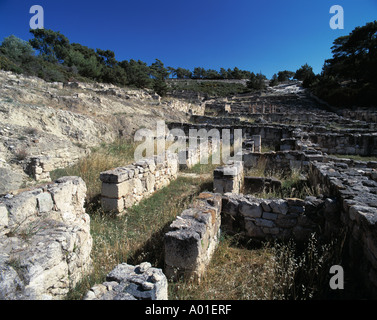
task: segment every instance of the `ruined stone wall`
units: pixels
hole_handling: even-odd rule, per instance
[[[220,139],[223,139],[223,129],[229,132],[231,137],[231,142],[233,139],[235,129],[242,129],[242,136],[247,139],[253,136],[257,135],[261,136],[261,139],[264,144],[275,146],[279,146],[282,140],[280,139],[291,138],[293,131],[297,129],[293,126],[285,125],[281,125],[277,126],[271,125],[267,125],[251,124],[246,122],[242,122],[241,121],[239,125],[233,122],[238,118],[223,118],[219,118],[218,123],[215,124],[210,121],[202,123],[181,123],[171,122],[167,124],[170,131],[175,128],[182,129],[184,133],[188,138],[189,134],[189,130],[194,129],[198,130],[203,129],[207,130],[208,132],[213,129],[217,129],[220,134]],[[228,120],[232,123],[224,124]],[[212,118],[211,116],[206,118]]]
[[[210,139],[207,141],[202,143],[199,139],[196,146],[190,146],[184,150],[178,152],[179,166],[180,170],[191,168],[199,163],[204,163],[205,160],[209,162],[209,158],[212,154],[220,151],[219,146],[220,148],[220,141],[216,142],[215,140]]]
[[[165,273],[168,279],[172,278],[176,279],[182,276],[188,278],[192,277],[198,281],[202,277],[218,243],[220,230],[221,218],[220,216],[222,203],[220,194],[217,194],[205,192],[200,194],[188,210],[183,211],[181,215],[170,225],[169,230],[165,235],[164,239],[165,249]]]
[[[237,234],[262,240],[269,239],[278,239],[287,240],[292,238],[298,241],[304,241],[308,240],[311,233],[319,231],[322,210],[329,211],[332,207],[326,203],[333,203],[329,200],[327,201],[313,197],[309,197],[304,200],[294,198],[284,199],[261,199],[248,195],[226,193],[223,195],[222,212],[222,230],[232,234]]]
[[[102,208],[106,212],[122,213],[126,209],[139,202],[145,197],[150,195],[154,192],[166,186],[173,180],[177,178],[178,168],[178,154],[168,152],[163,155],[144,159],[130,165],[103,172],[99,175],[102,182],[101,199]]]
[[[230,161],[227,165],[219,167],[214,170],[214,174],[213,189],[214,192],[223,194],[228,192],[235,193],[239,193],[242,191],[244,180],[244,167],[242,161]]]
[[[377,112],[375,111],[369,110],[365,110],[359,109],[361,110],[343,110],[342,113],[343,116],[351,119],[355,119],[359,120],[366,121],[374,123],[377,123]]]
[[[314,160],[322,160],[323,156],[319,154],[315,155],[309,155],[301,151],[281,151],[277,152],[255,153],[247,151],[243,151],[243,160],[245,169],[261,166],[264,166],[266,171],[289,171],[293,169],[299,169],[304,171],[308,170],[309,161]]]
[[[90,234],[90,218],[84,209],[86,186],[83,180],[78,177],[65,177],[58,179],[55,183],[23,192],[15,196],[0,198],[0,299],[13,300],[22,300],[61,299],[91,270],[91,260],[92,238]]]
[[[310,140],[314,143],[318,144],[321,148],[323,152],[334,154],[362,155],[366,156],[377,155],[377,133],[362,133],[364,134],[356,133],[355,134],[349,133],[332,133],[328,132],[323,134],[317,133],[310,133]]]
[[[363,167],[360,161],[357,166],[352,167],[343,162],[334,162],[330,161],[326,163],[314,162],[310,164],[310,170],[309,179],[313,185],[319,185],[325,194],[337,197],[341,207],[337,215],[325,215],[326,223],[324,231],[327,235],[335,234],[339,234],[340,230],[346,228],[348,241],[345,250],[350,264],[353,270],[357,271],[361,279],[372,292],[377,296],[377,169],[377,162],[372,162],[364,163]]]

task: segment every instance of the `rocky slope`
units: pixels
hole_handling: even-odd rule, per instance
[[[162,99],[151,91],[117,87],[109,84],[89,83],[48,83],[38,78],[19,75],[8,72],[0,71],[0,177],[0,195],[4,194],[28,185],[31,180],[25,172],[32,158],[36,156],[49,157],[49,166],[53,168],[62,167],[73,163],[90,152],[90,147],[97,146],[103,142],[110,142],[118,137],[133,138],[133,133],[141,127],[154,128],[157,120],[187,121],[189,112],[202,114],[204,108],[200,105],[193,105],[187,102],[173,98]]]

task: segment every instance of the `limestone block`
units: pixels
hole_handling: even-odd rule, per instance
[[[180,216],[169,226],[169,231],[164,235],[165,253],[165,273],[168,278],[176,278],[182,275],[188,278],[192,276],[199,280],[210,260],[219,240],[220,225],[221,221],[220,215],[222,203],[220,194],[214,194],[206,192],[199,195],[191,208],[184,210]]]
[[[109,183],[120,183],[126,180],[134,174],[134,171],[126,168],[115,168],[117,169],[110,170],[103,172],[100,173],[100,179],[102,182]]]
[[[261,206],[264,212],[271,212],[272,210],[270,206],[269,205],[270,201],[266,200],[265,200],[261,202]]]
[[[134,178],[132,181],[133,185],[133,193],[135,194],[139,194],[143,193],[143,186],[141,180],[139,179]]]
[[[102,197],[101,199],[101,203],[102,207],[105,212],[110,212],[121,213],[124,209],[125,204],[123,198],[118,199]]]
[[[168,300],[168,289],[167,280],[161,269],[153,268],[149,262],[144,262],[139,265],[134,266],[123,263],[118,265],[107,275],[106,280],[103,284],[97,284],[91,288],[84,298],[84,300]]]
[[[260,227],[264,227],[271,228],[275,227],[275,223],[273,221],[260,218],[256,218],[255,220],[255,224]]]
[[[6,199],[4,202],[8,210],[9,214],[9,227],[15,227],[34,221],[37,217],[38,212],[37,207],[37,201],[36,196],[43,192],[40,188],[22,193],[22,196],[14,197],[10,199]]]
[[[288,210],[288,205],[286,201],[282,199],[279,199],[271,201],[269,205],[274,213],[276,213],[287,214]]]
[[[239,208],[240,213],[244,215],[246,217],[256,218],[260,218],[262,215],[262,209],[259,203],[253,203],[246,201],[242,201]]]
[[[81,213],[75,209],[78,207],[83,209],[87,189],[84,181],[79,177],[64,177],[57,179],[55,184],[49,185],[47,189],[51,195],[54,202],[54,210],[61,212],[64,221],[69,221],[71,222],[77,219],[78,213]],[[72,197],[73,201],[67,201],[67,199],[71,199]]]
[[[223,200],[223,206],[222,213],[231,215],[232,216],[236,216],[238,213],[239,204],[237,200],[230,197],[224,197]]]
[[[291,228],[297,225],[297,219],[292,217],[293,218],[285,216],[281,216],[280,218],[275,221],[276,225],[282,228]]]
[[[263,212],[262,217],[263,219],[272,220],[276,220],[278,216],[278,214],[269,212]]]
[[[8,211],[5,205],[0,204],[0,233],[1,235],[4,231],[5,233],[5,228],[7,228],[9,223],[8,215]]]
[[[117,183],[106,183],[104,182],[102,183],[101,194],[103,197],[112,198],[120,198],[128,194],[133,192],[132,187],[133,189],[132,180],[125,180],[125,181],[115,184]]]
[[[154,191],[155,185],[155,176],[152,174],[148,174],[147,178],[146,179],[146,190],[151,193],[152,192]]]
[[[249,219],[245,219],[245,228],[248,236],[251,237],[260,238],[264,238],[265,236],[264,232],[263,231],[260,227],[256,226],[255,221]]]
[[[53,206],[54,204],[50,193],[46,192],[42,192],[44,193],[40,193],[37,197],[37,205],[39,213],[46,213],[50,212],[53,208]]]

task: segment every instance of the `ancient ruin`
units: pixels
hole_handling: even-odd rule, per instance
[[[167,283],[183,276],[201,281],[219,241],[220,233],[238,234],[245,238],[261,241],[275,239],[305,242],[313,232],[330,239],[346,232],[345,254],[350,268],[359,275],[371,296],[377,297],[377,161],[351,160],[350,155],[377,157],[377,129],[376,114],[367,110],[331,112],[304,90],[298,81],[257,93],[207,100],[197,95],[189,103],[187,97],[162,99],[142,90],[127,90],[108,85],[74,83],[50,85],[39,80],[0,71],[0,76],[4,82],[0,106],[0,150],[2,177],[0,207],[0,299],[62,299],[91,269],[92,238],[90,232],[90,217],[84,207],[86,185],[80,177],[65,177],[51,183],[50,173],[90,154],[89,146],[112,140],[119,134],[126,136],[135,132],[123,124],[130,119],[132,113],[152,129],[157,118],[166,120],[168,130],[179,129],[188,137],[190,130],[218,130],[221,141],[227,129],[233,145],[236,130],[241,130],[243,139],[241,159],[223,162],[213,172],[213,188],[199,194],[190,206],[172,221],[164,234],[164,265],[161,269],[146,262],[133,266],[125,261],[108,274],[104,283],[93,286],[84,297],[88,300],[168,299]],[[127,216],[127,210],[153,195],[176,179],[181,171],[194,167],[205,156],[211,156],[220,151],[212,139],[200,153],[202,142],[198,137],[197,148],[189,147],[178,152],[166,152],[115,168],[109,167],[98,176],[101,184],[100,204],[103,212]],[[321,191],[315,195],[295,194],[293,189],[287,197],[263,197],[264,194],[284,189],[284,181],[272,176],[271,172],[280,172],[282,176],[298,172],[301,185]],[[20,97],[30,86],[41,93],[46,104],[54,102],[57,107],[32,106],[26,102],[33,97]],[[98,115],[92,118],[87,114],[65,110],[70,103],[79,111],[83,104]],[[19,111],[10,100],[6,100],[16,82]],[[104,119],[109,116],[114,120],[113,127],[105,125]],[[28,121],[23,121],[17,112],[30,115]],[[27,177],[40,184],[25,183]],[[134,111],[143,104],[143,112]],[[41,128],[39,133],[29,127]],[[41,117],[30,114],[31,109]],[[30,188],[21,191],[21,186]]]

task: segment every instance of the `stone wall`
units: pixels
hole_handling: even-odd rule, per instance
[[[308,197],[304,200],[294,198],[284,199],[262,199],[247,195],[227,193],[223,195],[222,210],[222,230],[232,234],[236,233],[244,236],[263,240],[272,238],[285,240],[293,238],[298,241],[304,241],[308,240],[311,233],[318,232],[322,219],[322,214],[333,209],[331,200],[324,200],[312,197]]]
[[[199,163],[205,163],[205,160],[209,162],[211,154],[218,152],[220,145],[220,140],[218,144],[215,140],[210,139],[204,143],[199,141],[198,139],[199,143],[195,146],[190,146],[184,150],[178,152],[179,167],[180,171],[192,167]]]
[[[281,151],[275,152],[257,153],[246,151],[243,152],[243,157],[244,165],[245,169],[250,168],[261,166],[265,167],[265,171],[289,171],[293,169],[297,169],[307,171],[309,165],[309,161],[314,160],[322,160],[323,156],[320,154],[315,154],[313,155],[307,154],[301,151],[296,151]]]
[[[273,177],[263,177],[245,176],[244,179],[243,193],[247,194],[260,193],[264,192],[268,193],[273,192],[279,192],[281,189],[282,184],[281,181]]]
[[[126,209],[139,202],[147,196],[169,184],[173,180],[177,178],[178,168],[178,158],[177,154],[168,152],[164,155],[144,159],[130,165],[106,171],[100,173],[100,180],[102,181],[101,200],[102,207],[105,212],[121,213]]]
[[[54,183],[23,192],[15,196],[8,196],[0,199],[0,299],[17,300],[62,299],[91,269],[91,260],[92,238],[90,234],[90,218],[84,209],[86,186],[83,180],[78,177],[64,177],[59,179]]]
[[[185,123],[171,122],[167,123],[169,130],[176,128],[182,129],[186,136],[189,136],[189,130],[194,129],[198,130],[203,129],[209,131],[213,129],[219,130],[220,135],[220,139],[223,139],[223,132],[230,132],[231,140],[234,135],[234,130],[238,129],[242,129],[242,135],[245,139],[259,134],[263,143],[268,145],[279,146],[281,142],[281,139],[290,138],[292,137],[292,133],[296,128],[295,126],[285,125],[251,124],[245,121],[241,121],[237,118],[227,118],[205,117],[195,117],[195,121],[204,121],[201,123]],[[207,119],[209,118],[214,118],[218,120]]]
[[[377,180],[377,162],[357,162],[356,166],[349,166],[347,163],[330,161],[326,163],[314,162],[310,164],[309,180],[312,184],[321,186],[323,193],[337,197],[340,203],[341,207],[337,215],[329,215],[325,216],[326,219],[324,232],[329,236],[334,235],[338,235],[342,229],[346,230],[348,239],[345,252],[350,265],[358,274],[367,287],[373,292],[375,297],[377,294]]]
[[[227,165],[216,168],[214,172],[213,191],[217,193],[221,193],[221,194],[229,192],[234,193],[240,193],[243,187],[244,179],[244,167],[242,161],[229,161]]]
[[[356,133],[357,134],[349,133],[327,133],[323,134],[315,133],[310,133],[310,140],[317,144],[321,147],[323,152],[334,154],[362,155],[366,156],[373,155],[377,155],[377,133],[362,133],[364,134]]]
[[[204,273],[209,262],[218,243],[220,230],[221,219],[220,215],[222,206],[221,195],[210,193],[201,193],[188,210],[183,211],[181,215],[170,225],[169,230],[165,235],[164,239],[165,249],[165,273],[168,278],[176,279],[182,276],[188,278],[192,277],[199,281]]]

